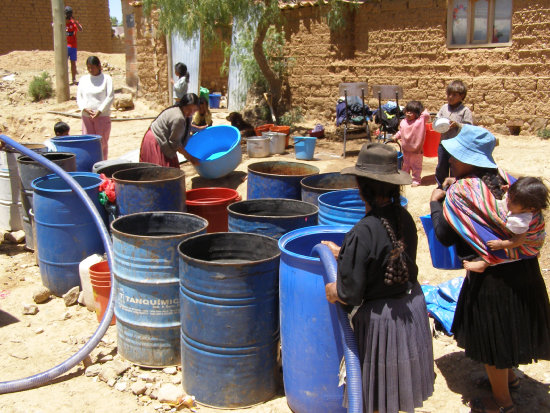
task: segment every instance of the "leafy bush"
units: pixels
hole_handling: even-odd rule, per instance
[[[550,138],[550,128],[543,128],[545,129],[540,129],[538,132],[538,136],[543,139],[547,139]]]
[[[32,97],[33,101],[39,101],[51,97],[53,94],[53,89],[51,79],[47,72],[42,72],[39,76],[35,76],[29,85],[29,95]]]
[[[295,107],[281,116],[279,122],[281,125],[292,126],[302,121],[303,120],[303,116],[302,112],[301,107]]]

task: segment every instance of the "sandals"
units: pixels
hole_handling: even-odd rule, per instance
[[[473,399],[470,403],[471,412],[476,413],[487,413],[488,411],[486,406],[482,399]],[[495,406],[497,410],[490,409],[490,411],[495,411],[498,413],[515,413],[515,405],[511,405],[506,407],[499,406],[493,399],[491,399]]]
[[[485,388],[490,389],[491,389],[491,385],[489,379],[486,377],[484,377],[479,379],[475,382],[476,386]],[[519,390],[521,385],[519,377],[516,377],[512,382],[511,380],[508,384],[510,392],[511,391],[515,391]]]

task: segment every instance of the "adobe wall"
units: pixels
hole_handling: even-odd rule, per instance
[[[398,84],[404,88],[404,101],[419,100],[432,112],[436,112],[446,100],[445,87],[452,79],[462,79],[469,88],[465,102],[474,112],[476,123],[498,132],[507,132],[506,120],[517,119],[524,121],[522,133],[534,133],[550,124],[550,0],[513,0],[512,43],[510,47],[470,49],[450,49],[446,47],[447,9],[445,0],[382,0],[362,5],[354,12],[350,12],[347,27],[350,29],[331,34],[324,17],[327,10],[319,7],[303,7],[284,11],[288,56],[294,59],[289,78],[292,105],[301,107],[308,119],[330,125],[334,125],[335,107],[338,96],[338,83],[368,80],[370,97],[373,84]],[[377,100],[371,97],[369,103],[371,107],[377,107]]]
[[[150,19],[144,16],[142,6],[133,7],[133,19],[135,22],[135,40],[135,56],[137,69],[138,85],[138,95],[142,97],[146,96],[149,101],[157,103],[163,106],[169,106],[167,58],[167,51],[166,36],[157,29],[158,11],[153,11]]]
[[[1,0],[0,5],[0,14],[3,18],[0,27],[0,55],[17,50],[53,50],[53,38],[51,0]],[[65,5],[70,5],[73,9],[75,19],[79,21],[84,30],[77,34],[78,49],[93,52],[113,53],[111,27],[109,13],[108,0],[94,0],[92,8],[89,0],[67,0]]]

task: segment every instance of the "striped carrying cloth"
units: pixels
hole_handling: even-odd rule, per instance
[[[522,246],[511,249],[490,250],[486,245],[488,241],[496,239],[506,240],[511,238],[513,233],[506,228],[506,221],[507,207],[499,203],[482,180],[476,177],[469,177],[456,181],[447,191],[443,210],[445,218],[454,229],[480,256],[484,260],[490,264],[496,264],[512,260],[531,258],[539,254],[545,239],[545,224],[543,216],[540,211],[534,214],[527,233],[525,242]],[[516,179],[500,170],[500,174],[510,186]]]

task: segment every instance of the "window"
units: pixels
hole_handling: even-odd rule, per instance
[[[448,18],[448,43],[449,47],[480,47],[509,45],[511,41],[511,30],[512,0],[453,0],[449,3]]]

